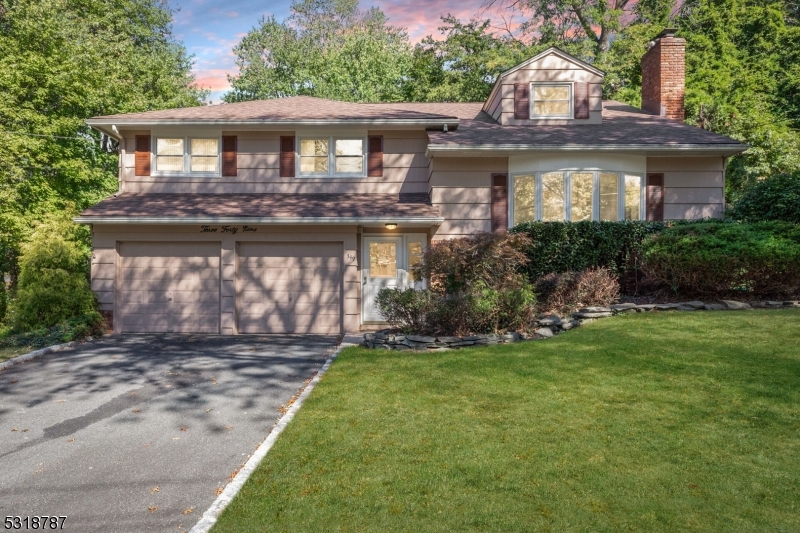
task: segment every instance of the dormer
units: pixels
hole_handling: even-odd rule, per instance
[[[502,125],[577,125],[602,123],[602,83],[604,72],[556,48],[552,47],[499,75],[483,109]]]

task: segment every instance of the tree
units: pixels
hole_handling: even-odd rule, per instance
[[[234,48],[240,73],[229,77],[233,90],[222,97],[227,102],[304,95],[348,101],[366,102],[397,101],[402,99],[401,85],[410,63],[410,47],[406,30],[388,25],[384,12],[376,8],[360,11],[357,0],[295,0],[291,6],[291,14],[286,21],[279,22],[273,16],[262,20]]]
[[[489,20],[482,21],[474,19],[464,23],[451,15],[442,16],[443,25],[438,29],[445,38],[441,41],[428,36],[415,47],[411,69],[404,85],[405,98],[410,101],[463,102],[486,100],[499,73],[517,64],[535,53],[536,49],[529,47],[512,36],[499,36],[492,33]]]
[[[20,243],[26,239],[35,221],[61,210],[81,210],[113,192],[117,188],[118,150],[116,142],[88,128],[83,120],[97,115],[199,105],[207,93],[194,87],[191,72],[191,58],[171,34],[171,12],[163,0],[0,0],[0,108],[0,271],[16,275]]]

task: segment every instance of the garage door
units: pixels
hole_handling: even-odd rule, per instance
[[[342,268],[341,267],[342,245],[334,243],[240,243],[238,247],[237,292],[237,307],[238,327],[239,333],[301,333],[340,334]]]
[[[220,315],[220,243],[173,243],[127,242],[120,245],[121,276],[119,284],[117,313],[121,322],[121,331],[132,333],[165,332],[200,333],[219,333]]]

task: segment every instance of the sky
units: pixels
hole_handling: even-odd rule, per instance
[[[291,0],[264,1],[254,0],[168,0],[171,8],[175,10],[173,25],[174,36],[183,42],[189,53],[195,56],[194,75],[199,86],[212,90],[209,100],[213,103],[219,103],[222,96],[230,87],[226,76],[237,72],[232,49],[250,29],[256,25],[261,17],[273,15],[280,21],[288,17]],[[468,20],[481,10],[484,0],[361,0],[362,10],[376,5],[388,16],[390,24],[406,28],[413,44],[428,35],[439,36],[440,16],[450,13],[463,20]]]

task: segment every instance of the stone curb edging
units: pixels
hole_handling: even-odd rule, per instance
[[[204,513],[200,520],[191,529],[188,533],[207,533],[215,524],[219,516],[237,494],[275,443],[280,434],[284,431],[313,390],[338,356],[341,350],[354,344],[342,342],[326,361],[322,367],[304,389],[291,406],[278,421],[266,438],[213,503]]]
[[[0,372],[18,364],[35,359],[43,355],[56,352],[62,351],[66,349],[74,347],[84,342],[88,342],[94,339],[92,337],[88,337],[82,341],[72,341],[39,349],[28,353],[17,356],[4,362],[0,363]]]
[[[520,332],[511,332],[504,334],[475,335],[462,337],[450,336],[428,336],[399,334],[386,330],[365,334],[362,346],[374,349],[442,351],[461,347],[500,344],[529,340],[550,338],[559,333],[579,326],[583,323],[624,313],[651,312],[656,311],[741,310],[757,308],[800,308],[800,301],[763,301],[747,303],[731,300],[720,300],[719,303],[706,303],[699,301],[657,304],[642,304],[626,303],[607,306],[582,308],[568,316],[563,318],[557,315],[548,315],[540,316],[531,323],[532,334]]]

